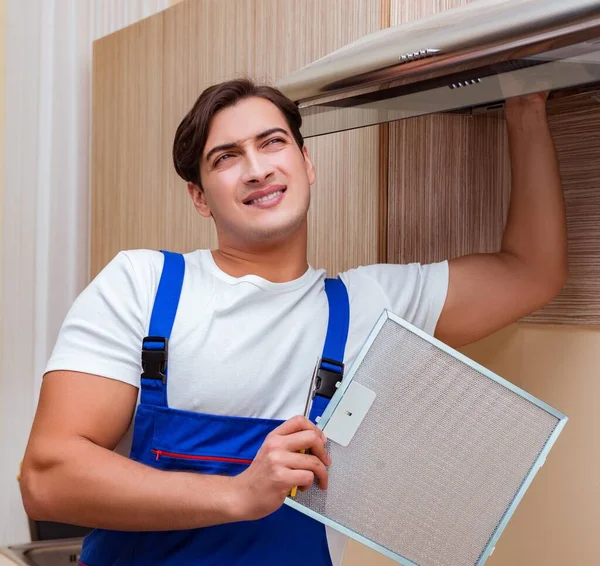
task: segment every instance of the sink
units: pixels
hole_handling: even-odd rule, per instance
[[[68,539],[39,542],[34,542],[21,545],[10,546],[4,549],[0,548],[0,555],[4,555],[13,561],[16,565],[23,566],[77,566],[81,551],[83,538],[78,538],[74,539]]]

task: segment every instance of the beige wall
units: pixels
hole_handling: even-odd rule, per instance
[[[594,566],[598,564],[597,536],[600,531],[600,449],[596,434],[600,427],[600,411],[597,404],[600,399],[600,330],[594,329],[520,324],[510,327],[479,343],[464,349],[466,354],[566,414],[569,420],[554,449],[517,510],[488,564],[492,566],[557,566],[561,565]]]

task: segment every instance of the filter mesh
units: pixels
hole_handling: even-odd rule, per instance
[[[374,403],[347,449],[329,441],[328,449],[332,459],[329,489],[325,492],[315,487],[297,496],[297,501],[309,508],[421,566],[472,566],[476,563],[547,441],[559,422],[558,418],[393,321],[387,319],[359,366],[353,379],[378,394]]]

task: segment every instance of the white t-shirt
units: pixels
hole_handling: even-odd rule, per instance
[[[235,278],[219,270],[209,249],[185,254],[186,270],[178,311],[169,343],[169,374],[167,392],[170,407],[206,413],[274,419],[287,419],[303,412],[315,363],[322,353],[328,323],[328,305],[324,287],[325,271],[310,268],[298,279],[284,283],[273,283],[254,275]],[[162,270],[163,256],[159,251],[133,250],[119,253],[77,298],[64,321],[46,371],[65,370],[95,374],[139,387],[141,368],[141,344],[148,331],[152,308]],[[350,326],[344,360],[348,371],[383,310],[387,309],[432,335],[446,298],[448,283],[448,262],[427,265],[402,265],[380,264],[359,267],[339,274],[348,289],[350,304]],[[328,528],[331,555],[335,566],[341,565],[346,538]],[[127,454],[131,440],[131,429],[118,450]]]

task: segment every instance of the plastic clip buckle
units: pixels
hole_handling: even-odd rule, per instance
[[[322,358],[318,369],[316,373],[315,387],[313,396],[318,395],[331,399],[337,390],[337,384],[343,380],[344,364],[338,361],[327,358]],[[322,363],[324,363],[341,368],[339,372],[324,368]]]
[[[148,336],[143,339],[142,348],[142,368],[143,372],[141,377],[147,379],[160,379],[165,384],[167,379],[166,375],[166,371],[168,355],[168,338],[157,336]],[[147,343],[161,344],[161,347],[148,348]]]

